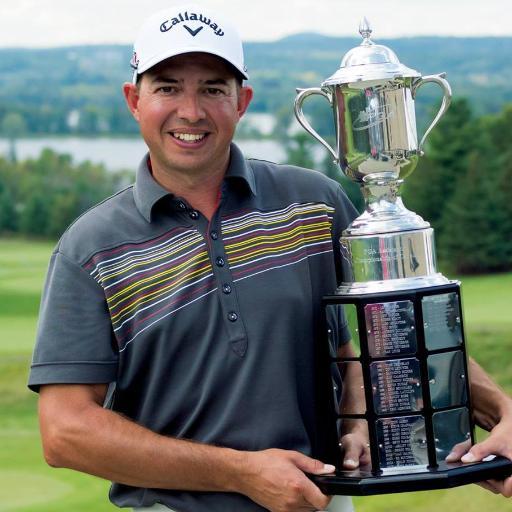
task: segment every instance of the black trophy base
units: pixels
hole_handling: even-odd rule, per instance
[[[331,495],[341,495],[358,496],[420,491],[450,488],[491,479],[501,480],[512,475],[512,461],[502,457],[497,457],[491,461],[468,464],[456,463],[441,463],[437,469],[433,469],[421,471],[401,472],[376,476],[370,472],[361,470],[349,471],[338,471],[333,475],[313,476],[311,478],[324,494]]]

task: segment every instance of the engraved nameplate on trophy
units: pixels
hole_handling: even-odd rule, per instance
[[[416,353],[416,336],[414,322],[414,309],[412,301],[398,301],[390,302],[369,304],[365,306],[365,314],[369,345],[369,352],[372,357],[380,357],[392,355],[403,355]]]
[[[374,362],[370,364],[370,370],[375,411],[378,414],[406,411],[417,411],[421,409],[423,405],[419,363],[416,358],[409,358]]]
[[[405,466],[415,466],[428,464],[428,459],[426,447],[425,424],[424,419],[420,416],[406,416],[404,417],[396,417],[381,419],[376,422],[378,442],[379,444],[379,456],[381,468],[395,468]]]
[[[433,295],[422,298],[422,306],[426,346],[428,350],[435,350],[445,348],[458,346],[462,343],[461,320],[461,313],[457,294],[453,293]]]

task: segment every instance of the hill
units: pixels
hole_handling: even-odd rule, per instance
[[[123,103],[120,90],[122,82],[131,79],[130,58],[132,49],[128,46],[104,45],[54,48],[48,49],[0,49],[0,122],[10,112],[17,112],[23,118],[23,131],[30,134],[76,133],[85,134],[117,133],[126,134],[137,130]],[[480,38],[416,37],[375,41],[393,48],[401,61],[426,75],[446,71],[455,95],[468,97],[477,114],[497,112],[507,103],[512,101],[512,37]],[[337,69],[343,55],[361,41],[355,38],[339,38],[304,32],[273,42],[246,43],[246,62],[256,94],[252,107],[253,112],[282,112],[285,117],[290,115],[296,87],[317,86]],[[429,85],[419,95],[419,113],[421,118],[439,94],[434,86]]]

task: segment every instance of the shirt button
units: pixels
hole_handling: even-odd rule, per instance
[[[223,293],[228,294],[230,294],[232,290],[231,286],[228,284],[223,284],[222,289]]]
[[[199,218],[199,213],[197,211],[193,210],[191,211],[190,211],[189,215],[191,219],[195,220]]]
[[[223,267],[225,264],[225,262],[223,258],[221,257],[217,257],[216,260],[216,265],[219,267]]]
[[[214,231],[211,231],[210,235],[213,240],[217,240],[218,239],[218,235],[217,231],[213,230]]]
[[[228,320],[232,322],[233,322],[237,321],[238,317],[238,316],[236,312],[229,312],[228,315]]]
[[[185,203],[181,201],[178,204],[178,208],[181,210],[185,210],[187,207]]]

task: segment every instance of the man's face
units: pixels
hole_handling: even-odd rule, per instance
[[[229,160],[229,148],[237,123],[247,108],[252,96],[252,90],[248,87],[240,87],[229,68],[222,59],[205,53],[190,53],[171,58],[144,73],[138,85],[125,84],[124,91],[129,108],[139,124],[142,136],[149,148],[153,167],[162,172],[175,172],[191,174],[206,172],[210,170],[224,171]]]

